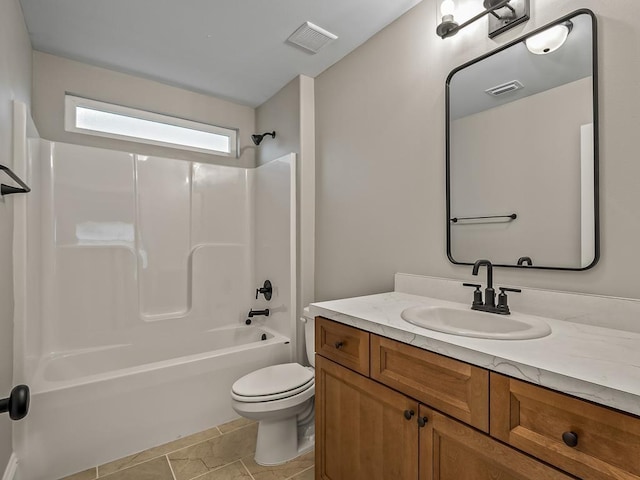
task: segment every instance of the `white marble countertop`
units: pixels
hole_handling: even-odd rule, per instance
[[[421,305],[465,308],[469,306],[445,300],[397,292],[315,303],[309,306],[310,315],[327,318],[434,352],[458,359],[481,367],[640,416],[640,333],[618,330],[548,318],[552,333],[546,337],[530,340],[490,340],[451,335],[415,326],[403,320],[400,315],[405,308]]]

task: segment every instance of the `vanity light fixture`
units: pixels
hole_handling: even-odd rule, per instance
[[[563,46],[573,28],[573,24],[571,21],[567,21],[551,27],[541,32],[526,39],[526,44],[527,48],[532,54],[543,55],[551,53],[557,50]]]
[[[443,0],[441,4],[440,10],[442,18],[441,23],[437,26],[436,33],[443,39],[454,35],[467,26],[488,15],[489,15],[489,38],[492,38],[500,34],[529,19],[529,0],[484,0],[483,3],[485,10],[460,25],[454,20],[455,6],[454,0]]]

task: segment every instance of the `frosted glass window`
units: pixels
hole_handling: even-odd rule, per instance
[[[153,113],[68,95],[66,97],[65,130],[72,132],[81,133],[157,145],[228,156],[237,156],[237,131],[235,130]]]
[[[230,153],[230,138],[226,136],[142,119],[90,109],[85,107],[76,107],[76,128],[97,131],[122,136],[126,136],[144,140],[149,140],[183,146],[226,153]]]

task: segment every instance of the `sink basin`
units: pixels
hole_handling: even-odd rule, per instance
[[[455,335],[488,339],[519,340],[540,338],[551,334],[551,329],[545,321],[539,317],[515,313],[508,315],[501,315],[476,311],[469,309],[445,307],[416,306],[404,310],[400,315],[404,320],[414,325],[437,331]]]

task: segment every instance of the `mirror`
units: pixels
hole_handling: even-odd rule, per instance
[[[447,255],[454,264],[473,264],[477,259],[486,258],[498,266],[574,270],[585,270],[595,265],[599,256],[598,221],[598,152],[596,18],[590,10],[579,10],[493,52],[455,69],[448,77],[446,97],[447,135]]]

